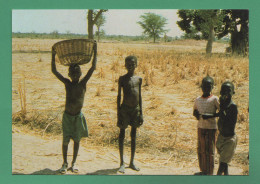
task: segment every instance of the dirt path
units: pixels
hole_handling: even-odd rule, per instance
[[[13,127],[12,146],[12,170],[13,174],[51,175],[59,175],[58,169],[59,169],[62,163],[61,145],[61,141],[59,138],[47,137],[44,138],[38,135],[30,135],[17,127]],[[81,171],[77,174],[84,175],[121,175],[117,172],[119,164],[118,152],[115,148],[109,147],[93,147],[86,148],[85,146],[81,146],[78,158],[78,164]],[[141,171],[137,172],[127,168],[126,169],[125,175],[192,175],[199,170],[198,169],[195,163],[194,167],[185,167],[185,165],[178,165],[174,162],[169,162],[171,157],[167,160],[150,160],[150,162],[144,162],[149,158],[149,154],[141,153],[136,153],[136,163],[141,169]],[[234,175],[238,175],[242,174],[242,168],[230,167],[230,174]],[[70,144],[68,154],[68,161],[72,161],[72,144]],[[125,149],[125,154],[129,155],[131,150]],[[129,161],[129,157],[126,155],[126,167]],[[74,174],[70,170],[66,174]],[[81,141],[85,144],[86,139]]]

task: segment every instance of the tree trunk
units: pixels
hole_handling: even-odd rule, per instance
[[[100,28],[99,26],[97,31],[98,43],[100,39]]]
[[[239,32],[235,29],[236,30],[231,33],[231,42],[232,54],[235,54],[245,56],[248,54],[248,34],[247,36],[248,31],[245,29],[248,29],[247,26],[242,24]]]
[[[95,17],[94,15],[94,11],[92,10],[88,10],[88,17],[87,15],[88,21],[88,38],[90,39],[94,39],[94,36],[93,31],[94,25],[96,22],[98,18],[102,13],[103,12],[108,11],[106,10],[99,10],[97,14],[96,15]]]
[[[213,25],[211,26],[210,27],[208,41],[206,47],[206,54],[209,55],[212,53],[212,47],[215,35],[214,30],[214,26]]]
[[[88,10],[88,39],[93,39],[94,38],[93,31],[94,24],[93,19],[93,10]]]

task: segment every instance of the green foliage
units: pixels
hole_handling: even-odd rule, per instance
[[[12,37],[15,38],[28,38],[37,39],[35,38],[40,39],[86,39],[87,37],[87,35],[77,34],[68,33],[66,34],[58,33],[60,34],[46,33],[21,33],[17,32],[19,33],[12,33]]]
[[[231,40],[230,44],[231,48],[233,54],[243,55],[244,56],[248,55],[249,49],[249,11],[247,10],[224,10],[225,14],[224,20],[223,21],[223,25],[220,30],[217,36],[220,38],[229,34],[231,35]]]
[[[97,22],[96,20],[95,25],[99,28],[103,26],[105,24],[106,20],[104,15],[102,14],[97,18]]]
[[[140,16],[140,17],[142,20],[137,22],[143,29],[144,30],[143,33],[154,39],[154,43],[155,41],[155,39],[161,37],[159,36],[167,32],[168,31],[164,29],[164,27],[167,23],[167,19],[159,15],[157,15],[153,13],[145,13],[145,14]]]
[[[209,10],[180,10],[179,9],[178,14],[181,19],[180,21],[177,21],[177,23],[182,30],[186,32],[186,37],[188,33],[188,36],[193,37],[193,39],[197,39],[201,38],[203,39],[207,39],[206,52],[207,54],[211,54],[213,41],[215,40],[215,34],[218,29],[221,29],[223,22],[224,14],[224,10],[211,9]]]
[[[194,26],[191,26],[190,31],[186,33],[185,33],[183,37],[185,38],[183,39],[191,39],[200,40],[201,39],[201,35],[199,33],[195,28]]]
[[[105,32],[102,28],[102,30],[99,30],[95,32],[95,35],[98,39],[99,42],[100,38],[104,38],[105,36]]]
[[[244,27],[245,34],[248,34],[249,24],[249,14],[248,10],[222,10],[225,12],[225,16],[223,20],[223,25],[221,29],[220,29],[218,34],[218,38],[221,38],[229,34],[230,33],[235,32],[239,32],[237,28],[237,26],[241,25],[242,26]]]
[[[97,23],[98,19],[102,14],[103,12],[107,12],[109,10],[105,10],[103,9],[97,10],[89,9],[87,15],[88,31],[88,37],[89,39],[93,39],[94,38],[93,29],[94,25]]]
[[[177,21],[177,25],[184,31],[188,34],[192,32],[191,27],[192,25],[191,24],[193,20],[194,12],[196,10],[178,10],[177,15],[178,13],[178,15],[181,19],[181,21]]]
[[[58,38],[59,33],[58,32],[57,30],[53,30],[55,31],[51,32],[51,34],[54,38]]]
[[[22,38],[41,39],[87,39],[88,37],[87,35],[79,34],[75,34],[69,33],[65,34],[59,33],[57,37],[50,33],[23,33],[17,32],[19,33],[12,33],[12,37],[15,38]],[[133,36],[115,35],[105,35],[105,31],[101,30],[100,35],[102,38],[103,39],[114,41],[120,41],[124,42],[133,41],[142,41],[146,40],[146,37],[142,36]]]
[[[230,45],[232,48],[232,54],[247,55],[249,51],[248,46],[249,48],[249,35],[248,37],[249,31],[249,11],[240,9],[239,10],[233,9],[228,9],[226,10],[179,10],[178,14],[181,19],[180,21],[177,21],[178,26],[187,34],[183,37],[196,39],[199,32],[202,33],[200,37],[204,39],[208,39],[209,35],[208,29],[213,25],[216,38],[220,39],[226,36],[231,36]]]
[[[221,28],[223,21],[224,16],[224,12],[221,10],[180,10],[179,9],[178,14],[181,19],[180,21],[177,21],[178,26],[186,33],[188,37],[192,37],[193,35],[193,39],[197,39],[201,38],[204,39],[208,39],[211,26],[212,27],[214,27],[215,32],[216,31]],[[201,35],[197,34],[201,32]]]
[[[97,28],[97,30],[95,34],[97,37],[99,42],[100,38],[101,36],[102,38],[105,34],[105,31],[104,30],[100,30],[103,25],[105,24],[106,20],[104,15],[102,14],[100,14],[100,15],[97,19],[95,23],[95,24]]]

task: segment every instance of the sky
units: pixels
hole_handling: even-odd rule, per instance
[[[54,31],[58,31],[60,33],[64,33],[87,34],[87,10],[81,10],[79,9],[75,10],[71,9],[67,10],[44,9],[30,10],[23,9],[15,10],[15,8],[12,12],[12,32],[31,33],[31,32],[40,33],[50,33]],[[165,17],[167,20],[167,24],[164,28],[170,31],[166,34],[173,37],[177,36],[181,36],[184,32],[177,26],[176,21],[179,20],[176,9],[155,9],[151,10],[145,9],[109,9],[104,15],[106,19],[106,22],[102,28],[100,29],[104,29],[106,35],[117,35],[138,36],[142,35],[143,30],[137,22],[141,20],[140,17],[142,14],[150,12]]]

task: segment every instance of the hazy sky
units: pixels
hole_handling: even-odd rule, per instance
[[[25,9],[21,10],[12,10],[12,32],[17,32],[28,33],[32,32],[41,33],[48,33],[52,32],[56,30],[60,33],[65,33],[67,32],[81,34],[87,34],[87,22],[86,18],[87,10],[53,10],[55,9],[47,10],[42,9],[38,10],[28,10]],[[148,12],[155,13],[164,17],[168,20],[165,29],[169,29],[168,36],[181,36],[183,33],[179,28],[176,23],[178,19],[177,10],[171,9],[161,9],[163,10],[155,9],[151,10],[145,9],[146,10],[136,9],[110,9],[109,11],[104,13],[106,19],[106,23],[104,25],[101,29],[104,29],[107,35],[125,35],[134,36],[141,35],[143,30],[137,22],[140,21],[140,16],[143,14]]]

